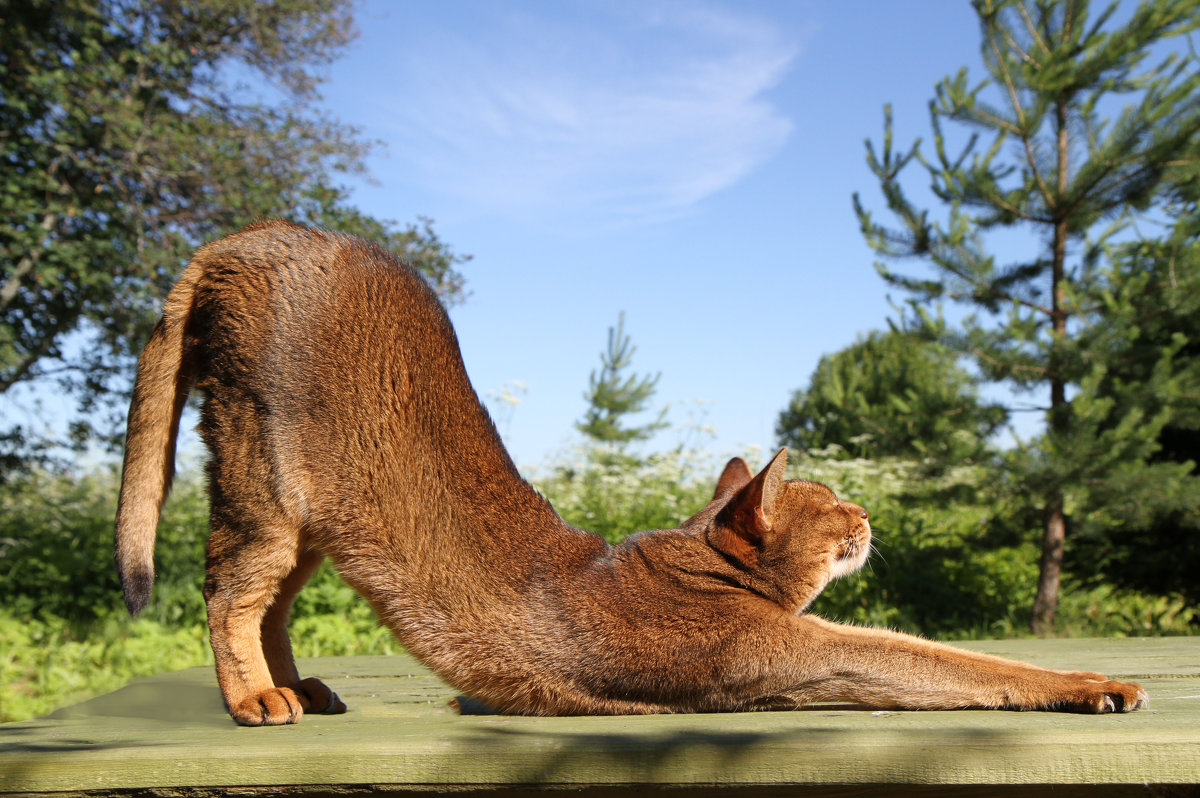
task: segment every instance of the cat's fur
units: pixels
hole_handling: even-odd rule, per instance
[[[320,680],[299,678],[285,628],[290,604],[317,565],[327,556],[409,650],[454,687],[500,711],[535,714],[603,714],[734,710],[833,701],[912,709],[995,708],[1104,712],[1136,709],[1146,701],[1140,686],[1089,673],[1052,671],[957,649],[894,632],[838,625],[802,612],[832,577],[861,566],[869,550],[868,513],[818,483],[784,479],[784,451],[755,477],[740,458],[726,466],[711,502],[678,529],[641,533],[616,546],[570,526],[519,476],[469,382],[449,320],[424,280],[383,250],[362,240],[266,221],[200,248],[167,300],[162,317],[142,355],[130,415],[116,534],[117,557],[127,604],[134,614],[147,602],[152,584],[155,525],[170,482],[180,413],[193,386],[205,394],[200,430],[210,452],[211,532],[204,589],[219,684],[234,720],[249,725],[293,723],[305,712],[341,713],[346,707]]]

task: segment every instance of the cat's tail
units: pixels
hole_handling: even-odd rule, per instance
[[[115,555],[126,606],[135,617],[149,600],[154,579],[153,557],[157,524],[174,475],[176,440],[182,411],[195,379],[195,368],[188,351],[186,331],[192,312],[197,284],[204,271],[203,258],[193,258],[166,299],[163,313],[141,355],[128,418],[121,488],[115,524]]]

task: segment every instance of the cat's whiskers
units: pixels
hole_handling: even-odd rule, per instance
[[[872,575],[875,573],[873,559],[878,554],[878,559],[887,565],[887,561],[881,549],[881,546],[886,546],[886,542],[873,529],[873,534],[869,546],[868,556],[865,564],[869,567]]]

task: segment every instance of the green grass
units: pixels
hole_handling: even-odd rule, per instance
[[[123,626],[114,622],[102,623],[80,632],[61,619],[46,615],[38,619],[18,618],[5,611],[0,619],[0,721],[20,720],[44,714],[58,707],[118,688],[130,678],[212,662],[205,631],[201,627],[171,628],[150,620],[133,621]]]

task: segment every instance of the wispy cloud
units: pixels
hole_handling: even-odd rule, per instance
[[[735,11],[690,5],[540,5],[536,17],[505,4],[481,5],[482,18],[405,43],[399,59],[403,101],[388,109],[392,159],[401,159],[421,184],[490,209],[518,214],[564,212],[621,221],[671,216],[732,185],[773,155],[787,139],[792,125],[766,95],[787,72],[800,47],[765,23]]]

